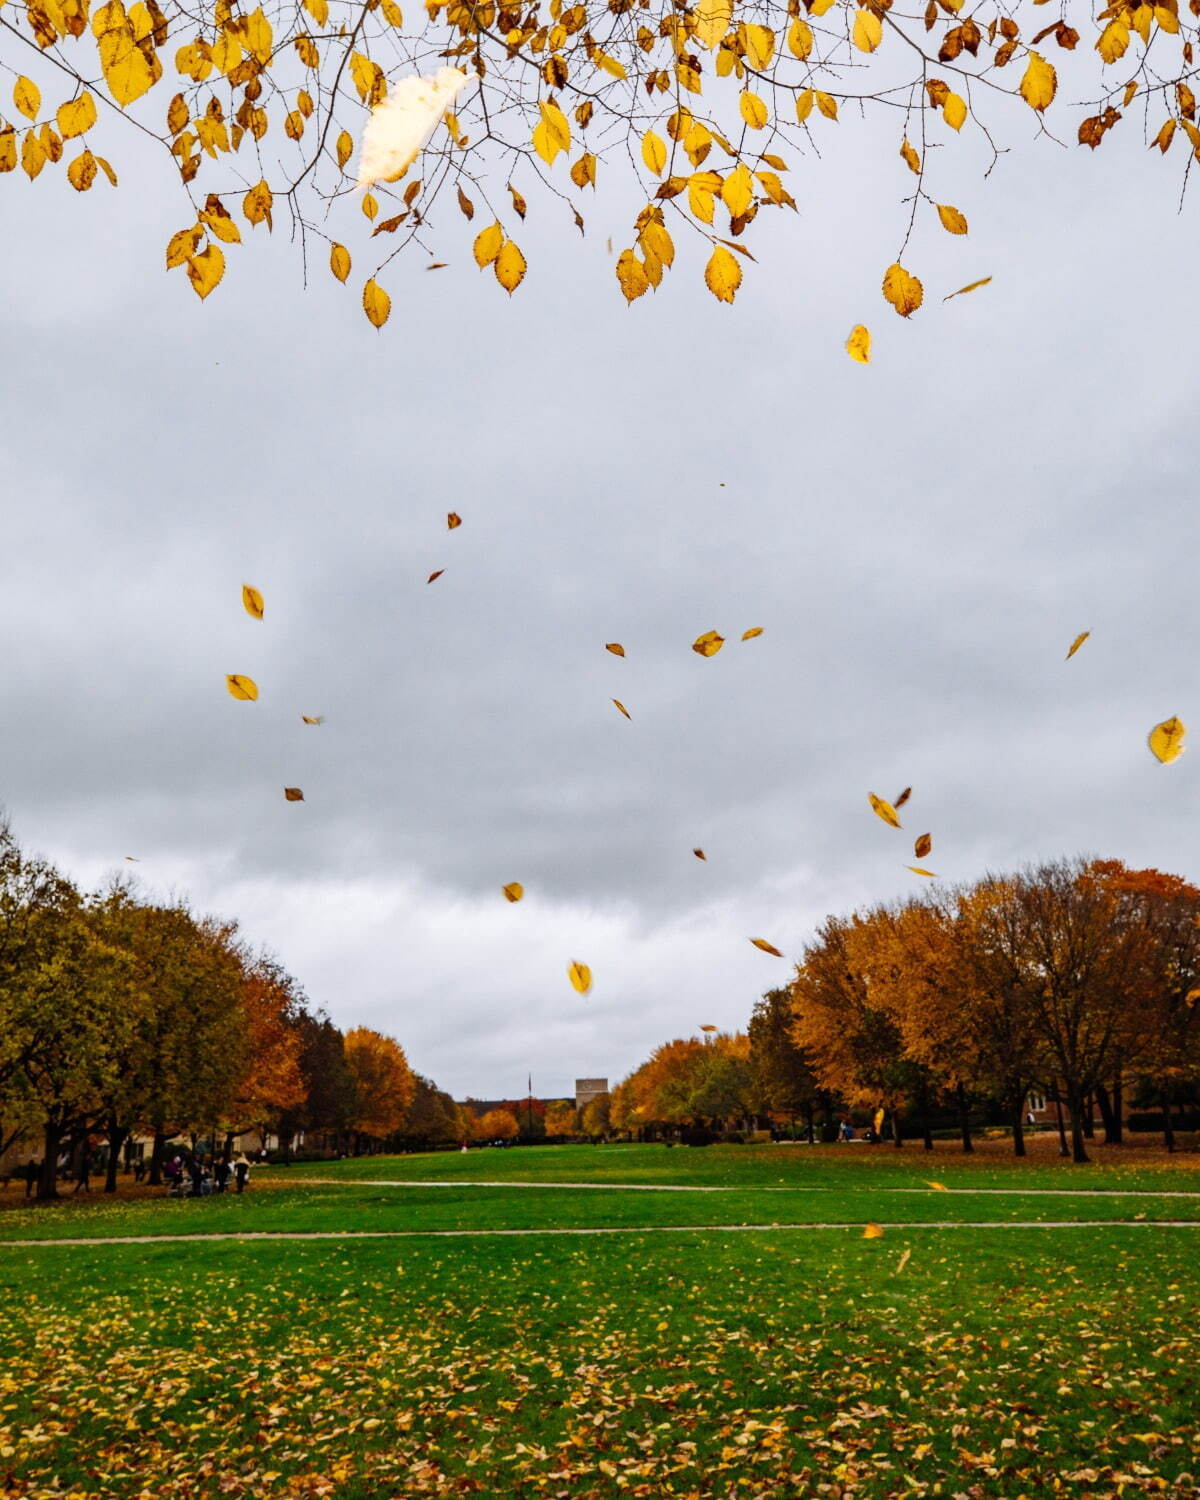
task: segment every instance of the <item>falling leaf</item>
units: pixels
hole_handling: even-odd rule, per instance
[[[511,904],[520,901],[524,894],[524,887],[518,882],[512,882],[502,887],[503,893],[506,898]]]
[[[885,800],[872,793],[868,793],[868,799],[871,806],[878,817],[895,828],[901,828],[901,824],[894,807]]]
[[[865,1225],[863,1236],[864,1239],[872,1239],[884,1237],[884,1229],[879,1223],[870,1222]]]
[[[865,365],[870,362],[870,352],[871,336],[869,330],[863,325],[855,325],[845,343],[846,351],[850,358]]]
[[[258,685],[249,677],[237,674],[228,674],[225,679],[228,692],[236,699],[247,701],[256,701],[259,695]]]
[[[922,859],[928,856],[932,849],[932,839],[930,833],[923,833],[915,840],[914,847],[914,854],[918,859]]]
[[[1186,728],[1178,718],[1173,716],[1159,724],[1152,730],[1148,738],[1149,749],[1163,764],[1173,762],[1183,753]]]
[[[1068,660],[1076,653],[1084,642],[1090,635],[1091,631],[1084,631],[1078,635],[1072,643],[1065,659]]]
[[[907,803],[912,794],[912,787],[907,785],[897,797],[892,806],[897,810]]]
[[[410,76],[397,80],[385,99],[374,106],[363,134],[357,185],[365,188],[378,181],[398,181],[428,143],[441,120],[467,82],[469,77],[459,69],[443,67],[430,77]]]
[[[614,642],[606,644],[605,649],[616,656],[623,657],[626,655],[624,647],[619,643]]]
[[[571,984],[578,993],[585,994],[590,990],[592,983],[592,975],[589,966],[572,960],[568,967],[568,976]]]
[[[706,1033],[716,1033],[719,1029],[715,1024],[701,1024],[698,1029]]]
[[[993,279],[990,275],[965,285],[943,298],[943,301],[951,300],[951,298],[963,295],[971,292],[990,283]]]
[[[325,719],[323,715],[317,716],[313,716],[301,715],[302,722],[308,725],[320,725],[324,723]]]
[[[936,873],[924,868],[916,866],[905,866],[913,873],[928,878],[937,878]]]
[[[893,1274],[900,1274],[905,1268],[911,1257],[911,1248],[906,1248],[903,1252]]]
[[[461,518],[456,512],[449,512],[447,518],[448,529],[452,530],[458,528],[463,523]]]
[[[907,317],[921,306],[923,299],[923,290],[921,282],[896,262],[885,273],[882,284],[883,296],[901,316]]]
[[[947,1192],[950,1190],[942,1183],[937,1181],[927,1180],[927,1186],[933,1190],[943,1192]]]
[[[262,620],[264,616],[264,603],[262,593],[252,586],[244,584],[242,588],[242,601],[246,612],[256,619]]]
[[[631,719],[631,716],[626,708],[621,701],[614,698],[611,700],[622,715],[628,719]]]
[[[303,801],[304,797],[303,791],[297,787],[284,787],[284,793],[286,800],[290,802]]]
[[[707,856],[702,848],[697,847],[692,850],[694,856],[701,860],[706,860]]]
[[[761,938],[750,938],[749,940],[755,947],[764,952],[773,956],[784,957],[783,953],[776,947],[766,940]]]
[[[707,658],[715,655],[722,647],[725,639],[715,631],[708,631],[697,638],[692,645],[693,651]]]
[[[128,855],[124,856],[125,860],[132,862],[141,862],[139,857],[131,856]]]
[[[752,627],[744,632],[741,638],[743,642],[763,635],[763,627]]]
[[[443,569],[438,569],[431,573],[427,579],[427,584],[431,583],[441,576],[445,570]]]

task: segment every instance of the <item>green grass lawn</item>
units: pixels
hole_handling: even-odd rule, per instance
[[[0,1216],[7,1238],[213,1230],[415,1229],[884,1221],[896,1226],[869,1240],[859,1228],[596,1236],[221,1241],[104,1246],[0,1245],[0,1493],[6,1497],[396,1497],[443,1495],[799,1500],[803,1497],[1200,1495],[1200,1230],[1141,1224],[1053,1229],[998,1227],[1015,1218],[1197,1218],[1197,1199],[989,1196],[952,1189],[1017,1183],[1007,1168],[977,1163],[818,1153],[778,1164],[767,1148],[680,1150],[582,1147],[400,1158],[293,1170],[287,1186],[269,1187],[266,1171],[243,1199],[70,1204]],[[728,1186],[732,1192],[671,1193],[517,1188],[515,1168],[545,1180],[648,1181],[663,1156],[669,1168],[657,1180]],[[1082,1188],[1189,1190],[1189,1169],[1100,1166],[1071,1178]],[[914,1229],[907,1221],[999,1220],[996,1228]],[[1020,1185],[1066,1185],[1056,1168],[1031,1164]],[[456,1186],[382,1188],[364,1179],[454,1179]],[[953,1190],[900,1193],[933,1177]],[[509,1185],[472,1189],[466,1179],[507,1178]]]

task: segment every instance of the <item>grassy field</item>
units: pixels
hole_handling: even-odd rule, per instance
[[[781,1148],[575,1147],[388,1158],[263,1172],[242,1200],[100,1200],[0,1215],[0,1489],[3,1496],[252,1496],[719,1497],[887,1496],[1200,1495],[1200,1233],[1196,1199],[1149,1196],[1200,1191],[1190,1159],[1105,1164],[1067,1175],[1049,1160],[1015,1171],[1000,1159]],[[348,1232],[348,1238],[53,1245],[55,1237]],[[618,1234],[437,1237],[439,1229],[618,1227]],[[711,1192],[519,1186],[521,1182],[673,1183]],[[687,1226],[778,1223],[782,1228],[720,1233]],[[863,1239],[866,1221],[888,1224],[882,1238]],[[380,1186],[425,1179],[447,1187]],[[364,1229],[405,1238],[353,1238]]]

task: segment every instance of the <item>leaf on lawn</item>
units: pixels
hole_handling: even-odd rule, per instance
[[[863,1239],[874,1239],[884,1237],[884,1227],[877,1223],[869,1222],[864,1226]]]
[[[904,1250],[896,1267],[894,1274],[900,1274],[905,1268],[911,1257],[911,1247]]]
[[[933,1190],[943,1192],[948,1192],[949,1190],[944,1184],[938,1181],[929,1180],[926,1185]]]

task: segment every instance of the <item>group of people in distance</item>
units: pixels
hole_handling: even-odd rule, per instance
[[[167,1182],[168,1196],[184,1196],[199,1197],[227,1192],[232,1176],[237,1194],[243,1193],[247,1187],[251,1163],[243,1152],[231,1161],[223,1155],[215,1159],[196,1154],[187,1159],[177,1154],[163,1166],[163,1175]]]

